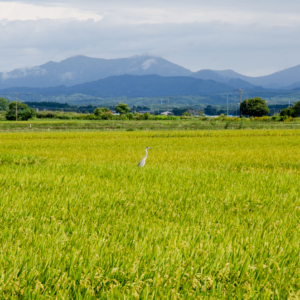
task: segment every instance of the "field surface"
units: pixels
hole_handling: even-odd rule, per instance
[[[122,120],[111,120],[107,121],[103,120],[98,121],[66,120],[38,120],[20,121],[16,122],[12,121],[0,121],[0,132],[46,132],[83,131],[91,132],[92,131],[161,131],[170,130],[174,131],[191,130],[210,130],[257,129],[300,129],[300,124],[299,122],[249,121],[232,121],[230,122],[211,119],[207,121],[203,121],[196,118],[194,119],[172,120],[137,120],[124,121]]]
[[[0,244],[0,299],[300,299],[300,293],[300,146],[300,130],[263,130],[112,132],[0,133]],[[145,168],[136,168],[146,146],[151,147]]]

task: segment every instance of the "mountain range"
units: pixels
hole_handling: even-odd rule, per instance
[[[106,98],[111,97],[154,97],[174,95],[195,95],[209,93],[221,93],[226,92],[230,93],[233,90],[231,86],[211,80],[205,80],[184,76],[171,76],[167,77],[156,75],[121,75],[119,76],[113,76],[95,81],[85,83],[72,86],[64,86],[41,88],[34,88],[26,87],[5,89],[5,93],[12,93],[16,92],[22,94],[33,94],[47,96],[52,96],[80,94]]]
[[[147,56],[139,56],[117,59],[108,59],[92,58],[84,56],[75,56],[59,62],[49,62],[43,65],[31,68],[17,69],[10,72],[0,72],[0,89],[7,91],[25,91],[43,94],[59,94],[81,93],[100,96],[126,96],[130,97],[143,96],[183,95],[218,92],[228,92],[234,89],[244,89],[248,91],[262,91],[268,89],[276,89],[287,90],[300,88],[300,65],[267,76],[251,77],[240,74],[230,70],[217,71],[213,70],[202,70],[194,72],[159,57]]]

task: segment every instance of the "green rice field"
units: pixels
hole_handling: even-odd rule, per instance
[[[100,132],[34,132],[0,133],[0,299],[300,299],[300,130],[266,130],[236,130]],[[151,147],[144,169],[136,166],[144,156],[146,146]]]

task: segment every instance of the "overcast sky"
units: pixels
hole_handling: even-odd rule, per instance
[[[116,58],[147,54],[159,56],[192,70],[209,69],[221,70],[232,69],[245,75],[256,76],[268,74],[300,64],[300,0],[294,0],[190,0],[138,0],[72,0],[50,1],[40,0],[0,1],[0,71],[10,71],[14,69],[39,65],[51,61],[60,61],[71,56],[82,54],[93,57],[106,58]]]

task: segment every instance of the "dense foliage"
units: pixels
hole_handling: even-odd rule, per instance
[[[2,97],[0,97],[0,111],[5,111],[7,110],[9,105],[9,101],[6,99]]]
[[[294,111],[293,107],[288,107],[284,109],[280,112],[280,116],[295,117],[295,109]]]
[[[270,112],[268,107],[266,101],[258,97],[254,97],[256,98],[248,99],[244,100],[241,104],[241,108],[240,108],[243,115],[253,116],[255,117],[259,117],[267,115]]]
[[[109,108],[105,107],[103,107],[101,108],[99,107],[94,110],[94,115],[99,117],[100,116],[103,114],[112,114],[112,112]]]
[[[119,103],[116,107],[116,111],[121,114],[125,114],[129,112],[131,110],[129,106],[128,105],[128,104],[123,103]]]
[[[293,106],[294,114],[295,117],[300,117],[300,101],[296,101],[298,102],[295,102]]]
[[[16,120],[16,118],[19,120],[27,121],[28,119],[36,117],[36,113],[34,109],[32,108],[28,108],[27,104],[16,101],[18,102],[13,102],[9,103],[8,111],[7,112],[5,116],[7,120]]]

